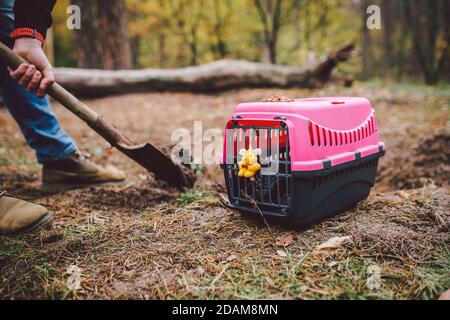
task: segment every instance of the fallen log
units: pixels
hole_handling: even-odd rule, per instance
[[[79,69],[73,68],[55,68],[55,75],[58,82],[72,92],[80,96],[89,97],[136,92],[159,91],[177,91],[212,92],[245,87],[294,87],[311,88],[320,87],[329,80],[333,71],[338,64],[349,59],[354,48],[352,43],[330,54],[323,60],[308,66],[288,66],[258,63],[239,60],[220,60],[204,65],[175,69],[116,70]]]

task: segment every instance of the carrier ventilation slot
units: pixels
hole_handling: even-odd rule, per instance
[[[348,144],[351,144],[362,141],[368,138],[374,134],[378,131],[374,114],[372,114],[366,122],[358,128],[354,130],[345,131],[333,130],[328,129],[321,126],[310,121],[308,121],[308,130],[310,142],[311,146],[340,146]]]

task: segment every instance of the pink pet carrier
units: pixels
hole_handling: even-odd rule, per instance
[[[246,103],[238,105],[226,126],[222,163],[228,195],[231,205],[243,213],[277,217],[296,227],[304,227],[331,216],[343,210],[353,207],[368,196],[375,180],[379,158],[384,155],[385,146],[379,139],[375,113],[369,101],[364,98],[335,97],[327,98],[301,99],[284,102],[266,102]],[[246,175],[240,173],[250,169],[254,170]]]

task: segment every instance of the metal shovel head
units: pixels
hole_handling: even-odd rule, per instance
[[[122,152],[142,166],[154,174],[157,179],[162,180],[175,187],[181,190],[188,186],[182,170],[172,161],[172,159],[150,144],[147,143],[142,145],[132,145],[130,146],[121,144],[117,144],[116,147]]]

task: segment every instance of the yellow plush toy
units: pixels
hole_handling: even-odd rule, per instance
[[[239,151],[241,156],[242,156],[242,160],[238,162],[239,170],[240,168],[238,175],[240,177],[251,178],[261,169],[261,165],[258,162],[258,157],[261,153],[261,149],[257,149],[253,150],[251,149],[245,150],[247,149],[243,149]]]

